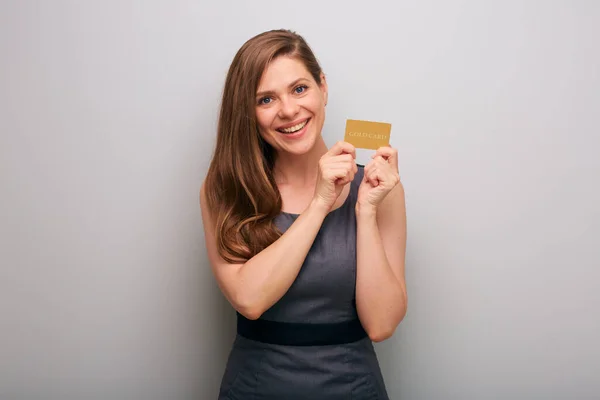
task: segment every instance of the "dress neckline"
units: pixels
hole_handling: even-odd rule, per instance
[[[346,208],[351,201],[351,197],[355,188],[358,183],[357,182],[359,174],[357,173],[354,178],[350,183],[350,188],[346,197],[343,203],[338,207],[329,211],[327,215],[328,216]],[[294,213],[282,211],[281,210],[280,214],[296,218],[302,214],[298,213]],[[359,169],[363,166],[357,164],[357,166]]]

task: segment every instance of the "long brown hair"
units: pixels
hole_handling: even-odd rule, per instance
[[[248,260],[275,241],[281,234],[274,224],[274,219],[282,210],[282,199],[274,179],[273,170],[276,155],[272,147],[260,137],[255,115],[256,92],[264,70],[273,59],[280,56],[293,56],[303,63],[317,83],[321,84],[321,67],[309,46],[301,36],[289,30],[272,30],[260,34],[250,39],[239,49],[232,62],[225,81],[217,130],[216,146],[204,184],[207,203],[213,220],[218,251],[222,258],[230,263]]]

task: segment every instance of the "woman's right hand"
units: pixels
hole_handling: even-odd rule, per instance
[[[343,141],[339,141],[327,153],[322,156],[319,162],[319,167],[314,197],[313,201],[322,206],[328,211],[332,208],[343,189],[346,184],[352,181],[357,170],[357,166],[355,160],[355,147],[351,144]]]

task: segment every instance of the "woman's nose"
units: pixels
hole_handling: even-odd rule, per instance
[[[299,107],[297,103],[294,99],[286,98],[285,98],[281,100],[279,113],[281,118],[288,118],[288,119],[293,117],[298,113]]]

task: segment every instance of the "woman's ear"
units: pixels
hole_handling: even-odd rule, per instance
[[[324,104],[327,105],[328,99],[328,88],[326,78],[324,73],[321,73],[321,89],[323,93],[324,99]]]

